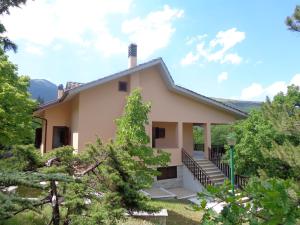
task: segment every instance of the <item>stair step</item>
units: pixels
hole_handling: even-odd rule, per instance
[[[211,175],[215,175],[220,174],[224,176],[224,175],[221,171],[217,170],[214,170],[208,171],[207,170],[205,171],[207,175],[208,173],[209,177]]]
[[[208,176],[212,179],[220,178],[224,179],[225,178],[224,174],[220,173],[218,174],[213,174],[215,175],[208,174]]]
[[[225,178],[226,177],[216,178],[211,177],[211,179],[214,183],[217,182],[224,182]]]
[[[219,186],[224,184],[224,180],[223,182],[214,182],[213,181],[214,185]]]
[[[212,165],[198,165],[205,170],[208,169],[218,169],[216,166]]]

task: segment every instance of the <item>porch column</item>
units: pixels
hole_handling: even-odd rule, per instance
[[[46,151],[46,140],[45,138],[46,134],[47,124],[43,119],[42,122],[42,139],[40,147],[40,149],[42,156]]]
[[[177,125],[177,134],[178,136],[177,141],[178,147],[180,150],[180,152],[183,147],[183,124],[182,122],[178,122]]]
[[[211,124],[209,123],[205,123],[204,125],[203,123],[204,133],[204,154],[207,159],[209,158],[209,148],[211,148]]]

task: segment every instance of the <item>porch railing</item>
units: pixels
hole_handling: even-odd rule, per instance
[[[205,187],[206,187],[213,184],[210,178],[209,177],[197,162],[183,149],[182,150],[182,160],[183,164],[187,167],[196,179]]]
[[[224,162],[223,157],[225,153],[225,151],[224,146],[213,146],[212,144],[212,148],[209,148],[209,160],[212,162],[223,172],[226,177],[230,178],[231,176],[230,169],[230,165],[229,167],[228,163]],[[235,174],[235,185],[242,189],[245,187],[249,179],[249,177],[244,176]]]

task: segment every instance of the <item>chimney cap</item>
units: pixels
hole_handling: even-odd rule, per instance
[[[58,85],[58,90],[63,90],[64,89],[63,84],[59,84],[61,85]]]
[[[131,43],[128,47],[128,57],[137,57],[137,44],[133,43]]]

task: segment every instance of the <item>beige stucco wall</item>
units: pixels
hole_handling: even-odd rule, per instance
[[[54,106],[46,110],[43,115],[48,120],[47,137],[47,150],[49,151],[52,147],[52,140],[53,126],[66,126],[70,127],[70,133],[72,144],[75,149],[84,150],[86,143],[94,143],[97,135],[105,142],[114,138],[116,129],[115,120],[122,115],[124,109],[126,97],[129,92],[120,92],[118,89],[118,83],[120,80],[128,82],[128,89],[131,90],[137,87],[141,87],[144,101],[150,101],[152,107],[149,116],[149,125],[145,127],[151,138],[152,129],[151,126],[153,120],[159,122],[159,127],[166,127],[166,140],[158,139],[156,144],[162,148],[167,148],[166,151],[172,153],[170,165],[181,165],[181,148],[183,147],[188,151],[193,150],[192,127],[192,123],[229,123],[237,120],[233,115],[229,113],[186,97],[175,93],[168,90],[157,69],[151,68],[129,76],[100,85],[81,92],[70,101]]]
[[[235,121],[236,119],[233,115],[215,108],[206,104],[200,103],[192,99],[175,93],[168,90],[158,71],[155,66],[140,73],[140,83],[142,90],[143,97],[145,101],[150,101],[152,106],[150,116],[150,121],[166,121],[164,122],[178,121],[192,123],[204,123],[208,122],[213,123],[226,123]]]
[[[191,156],[193,153],[193,147],[194,149],[193,142],[193,124],[191,123],[183,123],[183,147]]]
[[[63,103],[57,105],[50,108],[44,112],[44,118],[47,119],[47,133],[46,152],[52,149],[52,145],[53,127],[56,126],[66,126],[70,127],[71,123],[71,115],[72,103],[73,102],[70,101]]]
[[[165,128],[165,138],[161,138],[155,139],[156,145],[154,145],[158,148],[177,148],[178,146],[178,144],[177,139],[178,141],[177,134],[177,122],[152,122],[152,126],[154,127]]]
[[[78,145],[79,151],[83,150],[86,144],[95,142],[97,135],[101,138],[104,143],[115,137],[116,125],[115,120],[122,115],[124,109],[126,96],[128,95],[128,92],[122,92],[118,90],[118,83],[120,80],[128,82],[130,78],[126,77],[119,80],[115,80],[107,83],[87,90],[80,93],[79,98],[79,122],[78,126],[79,130],[79,141]]]

